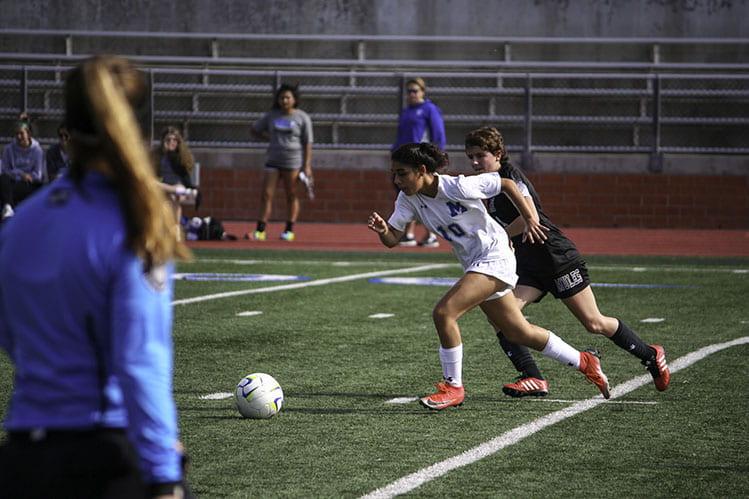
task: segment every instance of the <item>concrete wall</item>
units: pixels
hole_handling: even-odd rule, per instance
[[[749,37],[749,0],[410,0],[184,0],[177,2],[158,0],[99,1],[91,0],[62,1],[54,0],[0,0],[0,28],[165,31],[243,33],[260,33],[418,35],[553,36],[678,37]]]

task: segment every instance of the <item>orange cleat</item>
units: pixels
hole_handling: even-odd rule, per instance
[[[464,386],[456,387],[451,385],[444,381],[440,381],[434,385],[437,389],[437,393],[421,398],[420,403],[425,407],[432,410],[441,410],[453,406],[460,406],[464,402]]]
[[[648,345],[655,350],[655,357],[651,360],[642,362],[647,368],[653,378],[657,391],[664,391],[669,387],[670,381],[670,371],[666,362],[665,351],[663,347],[659,345]]]
[[[596,385],[605,399],[610,399],[609,385],[608,380],[601,367],[597,352],[593,351],[584,351],[580,353],[580,365],[579,369],[586,377],[590,382]]]
[[[529,377],[519,376],[515,382],[503,385],[502,389],[503,393],[509,396],[518,398],[528,396],[542,397],[547,395],[549,386],[547,380],[533,377]]]

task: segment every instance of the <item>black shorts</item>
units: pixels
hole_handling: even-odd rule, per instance
[[[543,293],[534,303],[540,302],[548,292],[558,299],[564,299],[575,295],[590,285],[590,280],[585,262],[581,259],[564,268],[549,272],[518,268],[518,273],[519,277],[517,285],[523,285],[532,287],[541,290]]]
[[[100,429],[39,432],[9,432],[0,448],[0,497],[47,498],[55,497],[66,498],[143,499],[151,497],[160,490],[143,482],[137,453],[127,437],[125,430],[121,429],[99,428]],[[184,480],[181,484],[185,499],[195,499]]]
[[[108,429],[81,431],[53,431],[41,436],[34,436],[30,433],[10,432],[0,449],[0,494],[4,497],[24,497],[28,498],[65,497],[146,498],[149,490],[141,478],[137,454],[127,438],[124,430]]]

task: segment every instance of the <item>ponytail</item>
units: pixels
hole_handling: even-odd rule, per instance
[[[69,79],[66,94],[68,125],[74,129],[73,135],[74,151],[77,143],[80,154],[76,177],[81,178],[84,170],[94,162],[103,162],[115,181],[125,218],[127,230],[127,244],[145,263],[146,269],[163,264],[174,258],[189,258],[190,254],[186,247],[178,241],[178,226],[174,214],[157,182],[132,106],[145,96],[145,84],[141,74],[124,59],[113,57],[94,57],[77,68]],[[75,101],[85,104],[84,109],[75,109]]]

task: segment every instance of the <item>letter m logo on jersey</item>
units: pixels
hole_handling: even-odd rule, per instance
[[[458,202],[454,203],[452,202],[447,202],[446,204],[450,210],[450,214],[452,218],[458,215],[467,211],[467,209]]]

